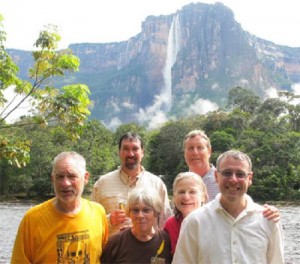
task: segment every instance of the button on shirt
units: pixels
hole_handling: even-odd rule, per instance
[[[262,213],[263,207],[257,204],[246,194],[247,206],[240,214],[237,218],[233,218],[229,213],[223,209],[220,203],[220,193],[216,199],[202,207],[190,213],[184,220],[181,229],[173,261],[174,264],[191,263],[213,264],[218,263],[242,263],[279,264],[284,263],[282,226],[280,222],[275,223],[266,219]]]

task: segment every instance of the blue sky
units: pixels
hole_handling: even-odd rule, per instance
[[[167,15],[175,12],[183,6],[192,2],[214,3],[216,1],[164,0],[74,0],[53,0],[49,1],[41,0],[0,0],[0,14],[4,16],[4,29],[7,34],[6,48],[13,48],[31,50],[34,42],[45,25],[50,24],[56,25],[62,38],[59,48],[65,48],[71,43],[94,42],[109,42],[126,40],[137,34],[141,31],[141,24],[148,15]],[[294,47],[300,47],[300,36],[299,32],[300,18],[298,14],[300,9],[300,1],[294,0],[275,0],[271,1],[263,0],[223,0],[222,3],[232,9],[235,15],[235,19],[242,25],[243,29],[257,36],[274,42],[278,44],[286,45]]]

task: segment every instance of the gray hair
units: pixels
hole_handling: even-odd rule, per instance
[[[127,202],[126,207],[126,214],[129,215],[129,211],[135,204],[139,203],[143,203],[152,208],[153,208],[157,216],[158,216],[163,212],[164,208],[164,207],[163,203],[158,193],[155,189],[149,188],[146,189],[142,188],[135,188],[129,193]]]
[[[183,143],[183,148],[185,148],[186,142],[189,139],[193,138],[197,136],[199,136],[207,141],[207,147],[210,148],[211,148],[210,138],[209,140],[209,138],[203,130],[193,130],[191,131],[187,134],[185,135]]]
[[[223,153],[217,158],[216,165],[216,169],[218,170],[220,169],[220,165],[221,161],[228,157],[232,157],[234,159],[242,161],[246,160],[248,162],[250,171],[252,171],[252,163],[250,157],[246,154],[238,150],[230,150]]]
[[[86,172],[86,162],[83,156],[74,151],[65,151],[67,152],[62,152],[55,157],[52,163],[52,174],[55,174],[57,162],[64,159],[69,158],[71,158],[76,162],[77,170],[82,175],[84,175]]]

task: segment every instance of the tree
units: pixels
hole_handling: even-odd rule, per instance
[[[244,88],[239,87],[235,87],[230,90],[228,96],[228,103],[226,107],[226,108],[230,109],[239,108],[243,111],[251,113],[253,113],[261,103],[261,100],[259,96],[255,94],[252,90]]]
[[[91,175],[89,183],[92,184],[98,179],[99,175],[102,175],[116,168],[119,163],[117,148],[113,141],[113,133],[106,128],[98,120],[93,120],[86,123],[83,128],[83,132],[81,137],[74,145],[73,149],[81,154],[85,157],[87,164],[87,168]]]
[[[30,99],[33,116],[31,122],[44,127],[50,124],[54,124],[62,126],[69,137],[75,139],[79,137],[83,124],[91,112],[87,109],[90,103],[89,96],[89,89],[86,85],[80,84],[68,85],[59,89],[54,86],[55,78],[64,76],[66,72],[73,72],[78,71],[80,62],[78,58],[72,54],[70,50],[56,51],[58,41],[60,41],[60,37],[57,32],[56,27],[50,25],[40,32],[39,37],[35,43],[36,50],[32,52],[34,60],[34,65],[29,71],[29,76],[31,81],[20,80],[17,76],[18,68],[5,50],[4,45],[6,38],[6,34],[2,29],[2,23],[3,17],[0,15],[0,110],[0,127],[1,131],[21,124],[9,124],[6,122],[7,118],[23,105],[26,99]],[[29,155],[30,151],[28,142],[16,137],[13,141],[9,135],[4,136],[1,132],[0,141],[0,158],[7,160],[9,164],[13,164],[19,166],[25,166],[29,161]],[[16,97],[10,102],[4,97],[3,91],[13,86],[15,94],[23,96],[21,100],[15,101]],[[22,122],[21,126],[27,125]]]

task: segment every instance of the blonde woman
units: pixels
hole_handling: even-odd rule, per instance
[[[182,221],[189,213],[202,205],[207,202],[208,198],[206,187],[201,177],[193,172],[184,172],[178,174],[175,179],[173,185],[174,216],[170,217],[166,222],[164,228],[168,233],[170,237],[171,243],[171,248],[172,254],[174,254],[177,242]]]

